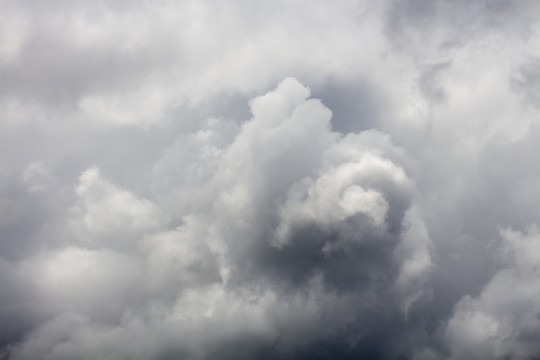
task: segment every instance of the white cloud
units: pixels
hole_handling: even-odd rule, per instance
[[[295,225],[307,225],[311,223],[316,223],[330,229],[351,217],[360,214],[367,216],[375,227],[384,226],[389,205],[381,193],[369,187],[369,178],[372,173],[382,172],[381,177],[387,177],[391,179],[396,175],[398,179],[397,183],[400,187],[399,180],[406,184],[406,178],[401,169],[393,164],[368,153],[362,156],[357,162],[340,164],[323,172],[317,180],[305,179],[295,186],[280,211],[280,224],[277,229],[276,236],[276,245],[281,246],[287,243],[292,229]],[[362,187],[363,182],[367,182],[366,188]]]
[[[117,253],[106,250],[91,250],[73,247],[68,247],[55,251],[39,254],[22,262],[19,267],[20,274],[28,282],[37,288],[44,302],[41,311],[47,311],[50,306],[54,312],[85,311],[85,307],[89,307],[99,311],[110,305],[120,307],[125,301],[127,296],[130,287],[134,286],[140,273],[139,266],[134,260],[122,253]],[[41,274],[37,278],[36,274]]]
[[[151,230],[163,225],[166,221],[166,217],[157,206],[146,199],[140,199],[129,192],[119,188],[103,179],[97,168],[90,168],[82,173],[79,179],[79,183],[75,190],[78,200],[78,204],[71,208],[74,226],[80,226],[89,233],[91,237],[113,235],[117,237],[123,233],[134,234]]]

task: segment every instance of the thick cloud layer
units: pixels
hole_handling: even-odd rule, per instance
[[[539,168],[540,62],[540,8],[535,1],[342,1],[213,2],[195,1],[53,1],[0,2],[0,112],[1,116],[0,225],[0,358],[5,359],[245,359],[532,359],[540,356],[540,251]]]

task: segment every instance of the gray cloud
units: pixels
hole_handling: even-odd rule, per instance
[[[279,2],[272,3],[176,1],[145,2],[23,1],[2,4],[0,77],[1,156],[0,181],[0,357],[4,359],[134,358],[139,359],[215,358],[360,359],[530,359],[540,356],[538,306],[538,182],[539,40],[536,2],[415,1]]]

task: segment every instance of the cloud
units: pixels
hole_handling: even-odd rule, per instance
[[[84,229],[92,238],[107,237],[118,241],[122,233],[133,234],[144,232],[164,225],[166,218],[155,205],[145,199],[139,199],[127,191],[118,188],[102,179],[97,168],[90,168],[83,172],[79,179],[79,183],[75,189],[79,203],[70,209],[75,222],[74,226]]]
[[[507,356],[514,356],[518,358],[532,358],[539,352],[538,342],[540,323],[538,317],[538,310],[535,300],[539,295],[540,290],[537,285],[538,271],[538,231],[534,226],[526,234],[508,229],[501,231],[503,241],[502,256],[506,266],[497,272],[477,297],[466,296],[456,305],[456,309],[446,328],[447,337],[452,353],[452,357],[457,359],[474,357],[481,358],[501,358]]]
[[[194,201],[190,206],[179,204],[180,226],[163,232],[167,222],[158,206],[104,180],[96,167],[82,172],[75,187],[76,203],[68,212],[70,231],[79,247],[69,246],[27,258],[14,265],[35,298],[47,302],[51,308],[42,315],[43,322],[10,352],[14,358],[26,358],[43,354],[53,358],[76,356],[113,356],[107,351],[122,352],[127,343],[106,344],[104,331],[120,334],[122,338],[157,332],[163,335],[149,337],[148,349],[157,357],[170,346],[170,353],[210,356],[222,346],[228,347],[248,336],[255,338],[249,348],[232,351],[229,356],[248,356],[277,341],[276,352],[286,354],[302,350],[309,355],[313,341],[349,344],[351,355],[357,352],[364,336],[359,328],[348,334],[349,340],[336,338],[331,332],[345,333],[349,322],[362,322],[373,311],[389,311],[388,322],[403,322],[406,312],[425,291],[422,287],[430,270],[430,241],[420,219],[411,207],[413,186],[403,169],[394,163],[402,154],[383,133],[372,131],[344,136],[332,131],[330,123],[331,112],[318,100],[309,98],[309,89],[289,77],[274,90],[250,101],[253,118],[240,127],[232,141],[221,148],[216,143],[213,156],[191,159],[201,166],[207,161],[215,164],[204,179],[192,172],[199,180],[182,185],[201,187],[209,194],[180,194],[174,201]],[[166,345],[167,340],[189,332],[186,343]],[[198,132],[193,141],[207,142],[211,133]],[[377,304],[376,300],[392,295],[396,297]],[[321,327],[324,320],[327,330],[308,330]],[[41,276],[37,284],[33,279],[38,272]],[[163,159],[172,160],[167,151]]]
[[[538,358],[537,266],[539,153],[539,47],[538,6],[535,1],[341,1],[279,1],[256,4],[240,0],[213,3],[202,1],[52,1],[45,3],[26,0],[1,4],[0,115],[0,289],[0,359],[151,358],[424,359]]]

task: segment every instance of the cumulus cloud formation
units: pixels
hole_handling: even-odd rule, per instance
[[[0,189],[0,359],[7,359],[308,359],[533,359],[540,356],[540,279],[539,142],[540,8],[535,1],[342,1],[213,2],[199,1],[53,1],[1,2],[0,81],[1,146]]]

